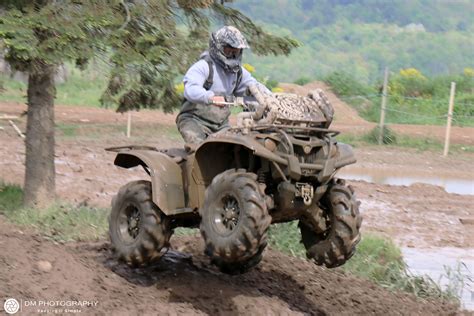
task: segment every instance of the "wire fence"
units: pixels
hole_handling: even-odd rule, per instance
[[[432,125],[446,126],[452,124],[447,122],[452,120],[453,124],[460,126],[467,126],[474,127],[474,104],[467,102],[457,102],[454,98],[454,111],[450,114],[448,113],[449,95],[444,98],[436,97],[416,97],[390,94],[386,94],[386,104],[384,108],[380,107],[384,95],[380,93],[375,93],[371,94],[364,94],[339,96],[338,98],[356,108],[364,119],[377,123],[382,111],[384,111],[386,117],[386,121],[383,125],[403,124]],[[80,122],[62,122],[55,127],[59,137],[94,137],[106,134],[109,136],[120,135],[126,135],[131,132],[127,129],[127,122],[121,122],[99,123],[78,121]],[[158,133],[164,134],[175,138],[179,138],[179,134],[175,126],[166,126],[151,122],[141,122],[139,118],[134,118],[134,126],[140,125],[140,128],[134,127],[134,136],[139,137],[145,137]],[[0,129],[5,129],[1,123]]]
[[[447,110],[449,102],[449,98],[433,98],[411,97],[391,94],[387,94],[387,106],[384,110],[388,112],[387,116],[388,124],[394,124],[398,123],[403,124],[431,124],[440,125],[445,124],[448,117]],[[367,94],[365,95],[341,96],[338,98],[348,103],[359,109],[363,117],[376,122],[380,113],[380,105],[383,94]],[[452,115],[452,119],[457,125],[468,126],[474,126],[474,114],[465,114],[466,111],[474,113],[474,103],[458,102],[454,102],[454,111]],[[356,103],[357,100],[371,101],[371,109],[360,109],[362,107]],[[420,111],[426,112],[437,113],[434,115],[430,115],[419,113]],[[414,101],[409,103],[403,102],[400,103],[400,100],[405,100]],[[461,106],[464,112],[458,113]],[[439,112],[444,112],[444,114],[439,114]],[[390,113],[395,114],[391,116]]]

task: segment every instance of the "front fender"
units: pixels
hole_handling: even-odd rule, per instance
[[[335,166],[336,168],[340,168],[347,165],[355,163],[357,161],[352,148],[350,145],[342,143],[338,142],[340,143],[335,144],[337,145],[337,153]]]
[[[115,159],[114,164],[124,168],[131,168],[140,165],[147,168],[150,174],[152,183],[152,194],[153,202],[167,215],[172,214],[174,210],[185,208],[185,202],[183,184],[182,171],[179,165],[170,157],[165,154],[156,151],[148,150],[128,150],[123,152],[119,152]]]

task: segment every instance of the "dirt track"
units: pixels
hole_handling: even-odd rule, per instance
[[[356,280],[336,272],[319,268],[308,262],[288,257],[272,251],[266,252],[263,265],[241,278],[221,275],[209,266],[200,246],[193,240],[175,240],[171,243],[176,251],[169,254],[163,262],[147,270],[131,271],[111,259],[103,243],[95,245],[81,244],[57,245],[45,240],[33,232],[20,232],[0,218],[0,265],[0,297],[8,296],[35,299],[99,299],[99,307],[86,313],[101,314],[105,313],[124,314],[136,313],[193,314],[365,314],[437,314],[446,315],[453,311],[451,307],[414,300],[411,296],[391,293],[364,281]],[[156,125],[173,127],[175,116],[149,111],[134,113],[135,138],[129,139],[119,134],[107,136],[101,126],[125,126],[126,116],[102,109],[57,106],[56,111],[57,124],[80,124],[77,138],[59,134],[56,151],[57,189],[59,198],[78,204],[87,204],[108,207],[111,198],[122,184],[134,179],[146,178],[145,173],[139,169],[121,170],[113,166],[114,155],[103,151],[104,147],[146,142],[160,147],[181,146],[180,140],[158,129],[156,134],[144,138],[139,129],[153,130]],[[418,184],[407,187],[371,184],[359,181],[350,181],[362,202],[361,210],[364,217],[363,232],[375,231],[394,238],[399,245],[414,247],[449,247],[474,248],[474,226],[461,224],[460,218],[474,218],[474,196],[451,194],[436,186]],[[437,153],[371,147],[355,149],[358,160],[357,168],[365,169],[404,170],[434,175],[443,174],[462,179],[473,179],[472,162],[474,155],[467,153],[443,158]],[[24,144],[8,125],[4,125],[4,131],[0,130],[0,178],[7,182],[22,184],[24,171]],[[351,131],[366,129],[370,124],[357,117],[344,105],[333,99],[338,115],[335,128]],[[0,114],[19,114],[27,108],[23,104],[3,103],[0,107]],[[51,272],[40,272],[36,266],[37,260],[49,260],[53,265]],[[465,136],[474,137],[461,128],[453,142],[465,143]],[[97,137],[82,135],[82,131],[97,130]],[[417,132],[425,131],[425,127],[413,126]],[[24,118],[17,122],[24,131]]]
[[[308,262],[268,250],[262,263],[254,270],[242,276],[228,276],[217,272],[202,254],[203,246],[197,238],[177,238],[171,241],[173,249],[158,263],[145,269],[133,270],[117,262],[110,256],[105,243],[57,245],[30,231],[21,231],[6,222],[4,218],[0,216],[0,261],[3,267],[0,271],[0,297],[12,297],[25,300],[72,300],[89,300],[98,302],[97,306],[80,308],[82,313],[88,315],[128,315],[132,314],[187,315],[290,315],[304,314],[309,315],[406,315],[410,314],[447,315],[456,313],[454,307],[436,302],[421,301],[410,295],[390,292],[365,281],[359,280],[336,271],[325,270]],[[52,264],[51,270],[45,271],[38,267],[38,261],[45,260]],[[35,314],[39,308],[23,306],[23,313]],[[61,307],[43,307],[52,314]]]

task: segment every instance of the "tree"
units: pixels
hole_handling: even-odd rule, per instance
[[[202,0],[65,0],[0,0],[0,48],[5,51],[5,58],[14,69],[28,72],[26,150],[24,193],[24,205],[42,207],[54,201],[55,187],[54,146],[54,106],[55,88],[54,77],[57,67],[68,60],[80,67],[85,65],[90,58],[97,55],[110,59],[112,69],[109,84],[101,100],[105,104],[116,105],[119,112],[142,107],[159,108],[168,111],[180,103],[173,82],[197,57],[207,43],[211,19],[232,24],[242,29],[257,54],[287,54],[299,44],[290,38],[269,35],[238,11],[224,6],[224,1]]]

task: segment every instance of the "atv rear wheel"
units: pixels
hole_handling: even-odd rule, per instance
[[[131,182],[122,187],[112,201],[112,210],[109,219],[109,234],[114,251],[120,260],[124,261],[131,266],[141,266],[156,260],[160,258],[163,253],[161,250],[169,245],[169,240],[172,230],[170,229],[169,220],[152,201],[151,184],[149,181],[142,181]]]
[[[200,229],[206,245],[205,253],[211,257],[211,261],[218,266],[222,272],[230,274],[243,273],[260,262],[263,250],[266,246],[266,233],[271,221],[271,217],[268,213],[264,198],[265,194],[256,180],[258,175],[247,172],[243,169],[236,170],[232,168],[216,176],[206,191],[204,204],[200,212],[202,218]]]
[[[361,236],[359,230],[363,219],[359,213],[359,206],[360,202],[357,201],[352,187],[346,186],[344,180],[336,180],[329,188],[326,194],[321,201],[320,207],[325,211],[328,228],[324,233],[316,233],[311,224],[311,219],[301,219],[299,225],[302,237],[302,241],[307,251],[307,257],[314,260],[318,265],[324,265],[329,268],[337,267],[345,263],[354,253]]]

